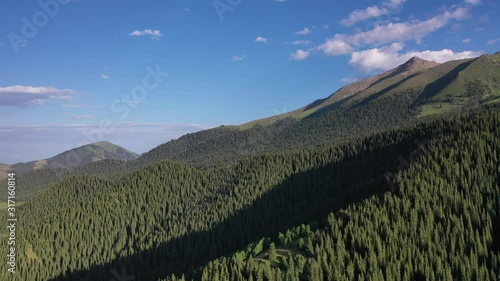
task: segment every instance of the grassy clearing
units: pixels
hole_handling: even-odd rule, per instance
[[[421,112],[418,117],[423,117],[431,115],[438,114],[459,108],[462,105],[458,104],[448,103],[444,103],[438,102],[440,103],[435,103],[423,105],[421,108]]]
[[[294,260],[297,255],[306,256],[306,253],[295,248],[287,247],[277,247],[276,250],[277,256],[276,254],[276,258],[273,262],[269,258],[269,249],[263,251],[253,258],[254,262],[261,264],[265,264],[273,266],[279,266],[288,264],[288,260],[290,257]]]

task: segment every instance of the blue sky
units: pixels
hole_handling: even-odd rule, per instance
[[[432,1],[400,0],[371,1],[289,0],[218,0],[214,1],[172,0],[119,1],[115,0],[4,0],[0,5],[0,148],[0,162],[9,163],[45,158],[89,142],[108,140],[140,153],[186,133],[226,124],[238,124],[296,109],[316,99],[325,97],[347,83],[392,68],[415,55],[438,62],[500,51],[499,8],[494,0]]]

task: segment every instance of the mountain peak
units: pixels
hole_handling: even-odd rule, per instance
[[[439,64],[433,61],[429,61],[421,58],[417,56],[414,56],[405,63],[402,65],[412,65],[416,64],[427,65],[437,65]]]
[[[100,146],[98,147],[113,146],[117,146],[117,145],[107,141],[97,141],[99,142],[90,143],[89,145]]]
[[[6,166],[0,165],[0,171],[4,170],[7,168],[11,168],[19,173],[23,173],[44,168],[46,169],[61,168],[71,169],[86,165],[101,160],[115,160],[130,161],[139,157],[139,155],[115,144],[107,141],[100,141],[78,147],[61,153],[53,157],[42,160],[37,160],[25,163],[18,163],[8,167]]]
[[[428,62],[427,60],[421,59],[421,58],[417,56],[413,56],[412,58],[407,61],[410,62],[422,62],[420,61]]]
[[[430,61],[422,59],[416,56],[415,56],[410,59],[393,70],[393,74],[397,75],[401,74],[405,75],[428,69],[436,66],[440,64],[433,61]]]

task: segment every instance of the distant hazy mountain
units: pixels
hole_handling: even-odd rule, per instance
[[[0,164],[0,170],[4,171],[13,170],[20,174],[35,170],[46,169],[53,169],[57,168],[68,169],[76,168],[82,166],[98,161],[108,159],[128,161],[133,160],[139,157],[139,155],[126,149],[109,142],[102,141],[83,146],[67,151],[66,151],[51,158],[23,163],[19,163],[11,165],[5,164]],[[4,177],[6,173],[2,173]]]
[[[6,172],[10,169],[11,165],[7,164],[0,163],[0,180],[5,179],[7,177]]]

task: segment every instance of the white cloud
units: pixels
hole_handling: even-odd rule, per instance
[[[465,0],[465,2],[472,5],[476,5],[481,3],[481,0]]]
[[[349,44],[344,41],[344,40],[338,37],[341,37],[337,35],[333,38],[328,40],[323,44],[317,47],[317,49],[322,51],[327,55],[332,56],[345,54],[349,53],[353,51],[353,47]]]
[[[408,23],[410,22],[400,23],[390,23],[384,26],[378,26],[369,31],[356,34],[346,39],[356,45],[367,44],[384,44],[396,41],[402,41],[413,40],[420,42],[422,38],[438,29],[444,27],[451,19],[464,19],[468,14],[468,10],[464,8],[458,8],[452,12],[447,11],[442,14],[425,21],[416,22]]]
[[[396,42],[401,42],[413,40],[419,43],[427,35],[445,26],[451,19],[459,20],[468,17],[468,9],[464,8],[457,8],[451,11],[446,11],[439,15],[424,21],[418,21],[398,23],[390,23],[386,25],[379,25],[369,31],[356,33],[351,35],[337,34],[332,38],[328,40],[323,44],[315,48],[322,51],[327,55],[338,55],[350,53],[354,47],[359,47],[369,45],[381,45]]]
[[[379,48],[375,48],[352,53],[351,58],[349,63],[355,67],[367,72],[370,72],[376,70],[389,70],[405,62],[413,57],[418,57],[422,59],[442,63],[447,61],[461,59],[477,57],[482,53],[471,51],[456,52],[446,49],[435,51],[428,50],[424,51],[412,51],[404,53],[400,53],[404,47],[404,45],[400,43],[393,43],[393,44]]]
[[[268,39],[261,36],[258,36],[255,40],[254,42],[259,43],[263,43],[267,44],[268,43]]]
[[[351,26],[355,24],[360,21],[362,21],[373,18],[378,17],[389,14],[388,10],[384,8],[380,8],[376,6],[371,6],[369,7],[368,7],[364,10],[356,10],[350,13],[349,17],[345,19],[341,20],[341,24],[345,26]]]
[[[305,28],[301,30],[296,32],[295,34],[300,35],[306,35],[312,33],[312,31],[310,29],[306,27],[307,28]]]
[[[399,53],[404,47],[404,45],[400,43],[394,43],[389,46],[386,46],[381,48],[377,48],[366,50],[359,52],[355,52],[351,54],[350,64],[367,72],[379,69],[385,70],[390,69],[397,65],[401,64],[401,60],[399,58]]]
[[[131,36],[144,36],[149,35],[154,38],[158,38],[158,37],[162,36],[160,30],[156,30],[147,29],[143,30],[136,30],[129,34]]]
[[[105,74],[101,74],[100,77],[101,79],[110,80],[111,78],[111,77]]]
[[[390,13],[389,9],[395,9],[404,4],[407,0],[390,0],[382,3],[383,7],[375,6],[370,6],[364,9],[359,9],[354,11],[349,14],[348,18],[341,20],[341,24],[345,26],[351,26],[361,21],[364,21],[373,18],[381,17]]]
[[[452,50],[446,49],[438,51],[432,51],[428,50],[424,51],[413,51],[405,54],[405,59],[409,59],[416,56],[426,60],[434,61],[439,63],[443,63],[448,61],[479,57],[482,53],[474,51],[469,51],[455,52]]]
[[[306,46],[311,44],[312,42],[308,40],[297,40],[290,43],[293,45],[304,45]]]
[[[406,0],[388,0],[390,1],[383,2],[383,5],[387,7],[395,9],[396,8],[397,8],[406,2]]]
[[[69,89],[59,89],[52,87],[34,87],[30,86],[14,85],[16,86],[0,87],[0,106],[14,106],[23,107],[43,104],[46,99],[72,100],[72,94],[76,91]]]
[[[300,50],[295,51],[295,53],[291,54],[289,58],[292,60],[300,61],[306,59],[311,54],[309,53],[311,52],[302,50],[298,49]]]
[[[472,41],[470,38],[464,38],[464,40],[463,38],[461,42],[464,43],[468,43]]]
[[[236,56],[232,56],[232,60],[235,61],[240,61],[246,58],[246,55],[234,55]]]

